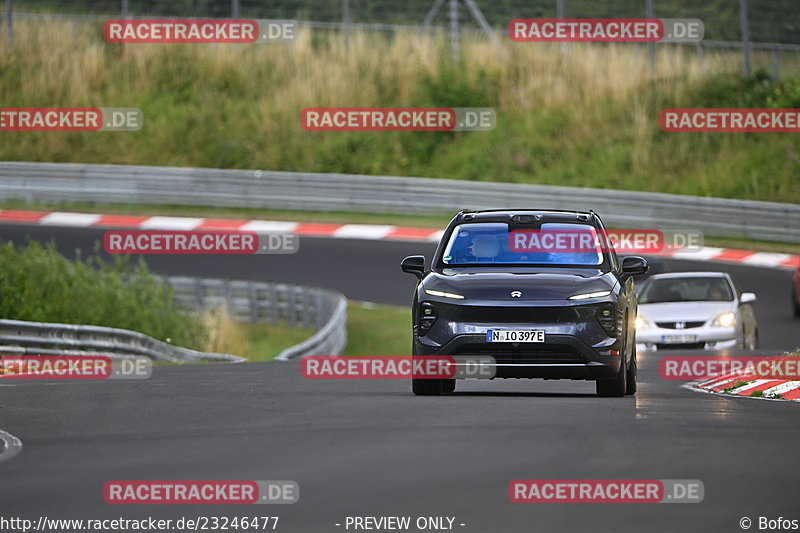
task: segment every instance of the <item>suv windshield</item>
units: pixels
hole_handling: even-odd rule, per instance
[[[596,241],[597,231],[592,225],[565,223],[543,223],[540,229],[534,230],[511,229],[507,223],[471,223],[458,225],[453,231],[442,256],[442,263],[447,266],[488,266],[500,264],[509,265],[597,266],[602,264],[604,259],[600,245]]]
[[[639,300],[640,304],[693,301],[733,301],[733,295],[729,284],[724,278],[716,277],[696,277],[692,278],[675,278],[653,279],[643,287]]]

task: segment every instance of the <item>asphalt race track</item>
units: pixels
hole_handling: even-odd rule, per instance
[[[800,519],[797,491],[798,404],[713,396],[683,389],[680,382],[659,379],[658,355],[639,354],[639,391],[635,397],[597,399],[591,382],[508,380],[460,383],[454,396],[413,397],[406,382],[303,380],[298,362],[227,365],[158,366],[148,381],[20,381],[0,383],[0,428],[22,439],[23,452],[0,465],[0,515],[33,518],[127,518],[198,516],[280,516],[278,532],[343,532],[345,516],[455,516],[455,531],[475,532],[692,531],[741,531],[738,520],[747,515],[757,524],[758,517]],[[399,260],[412,253],[432,255],[433,245],[303,237],[299,253],[293,256],[148,256],[148,263],[159,273],[292,281],[339,288],[351,299],[403,305],[409,300],[414,278],[399,271]],[[105,481],[132,479],[249,479],[296,480],[300,485],[300,501],[293,505],[257,506],[188,506],[108,505],[101,492]],[[526,478],[700,479],[705,485],[705,501],[695,504],[512,504],[506,495],[510,480]],[[756,294],[763,355],[800,346],[800,323],[792,318],[789,303],[789,271],[713,263],[666,261],[671,270],[722,270],[730,272],[742,289]],[[0,239],[23,242],[26,235],[39,240],[54,239],[61,251],[92,250],[101,230],[0,225]]]

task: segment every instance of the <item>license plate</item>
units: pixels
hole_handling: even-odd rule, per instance
[[[487,330],[487,342],[514,342],[537,343],[541,343],[545,342],[545,332],[541,330],[523,330],[501,329]]]
[[[699,340],[697,335],[683,334],[685,335],[662,335],[662,343],[667,344],[682,344],[695,343]]]

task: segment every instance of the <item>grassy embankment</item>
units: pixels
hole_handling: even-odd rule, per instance
[[[133,133],[3,133],[0,159],[143,164],[401,175],[602,187],[791,202],[800,202],[800,137],[792,134],[711,134],[663,133],[658,126],[658,112],[665,107],[800,107],[800,83],[796,80],[773,82],[763,75],[745,81],[736,75],[739,57],[734,54],[708,55],[702,67],[691,48],[659,48],[658,70],[652,79],[636,46],[571,46],[565,54],[557,47],[505,42],[498,45],[464,39],[464,61],[452,62],[446,43],[413,36],[354,35],[348,56],[338,39],[302,31],[297,41],[287,45],[119,45],[102,42],[99,24],[18,21],[14,49],[0,54],[0,98],[5,106],[75,106],[140,107],[145,115],[145,128]],[[497,108],[498,127],[492,132],[430,133],[362,133],[305,132],[299,125],[299,110],[309,106],[487,106]]]

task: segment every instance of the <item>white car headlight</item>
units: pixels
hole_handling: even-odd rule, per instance
[[[721,314],[716,317],[712,323],[712,326],[721,327],[729,327],[733,326],[736,322],[736,315],[731,312],[727,312]]]
[[[637,316],[635,320],[635,326],[636,330],[643,330],[652,327],[651,323],[647,320],[641,316]]]

